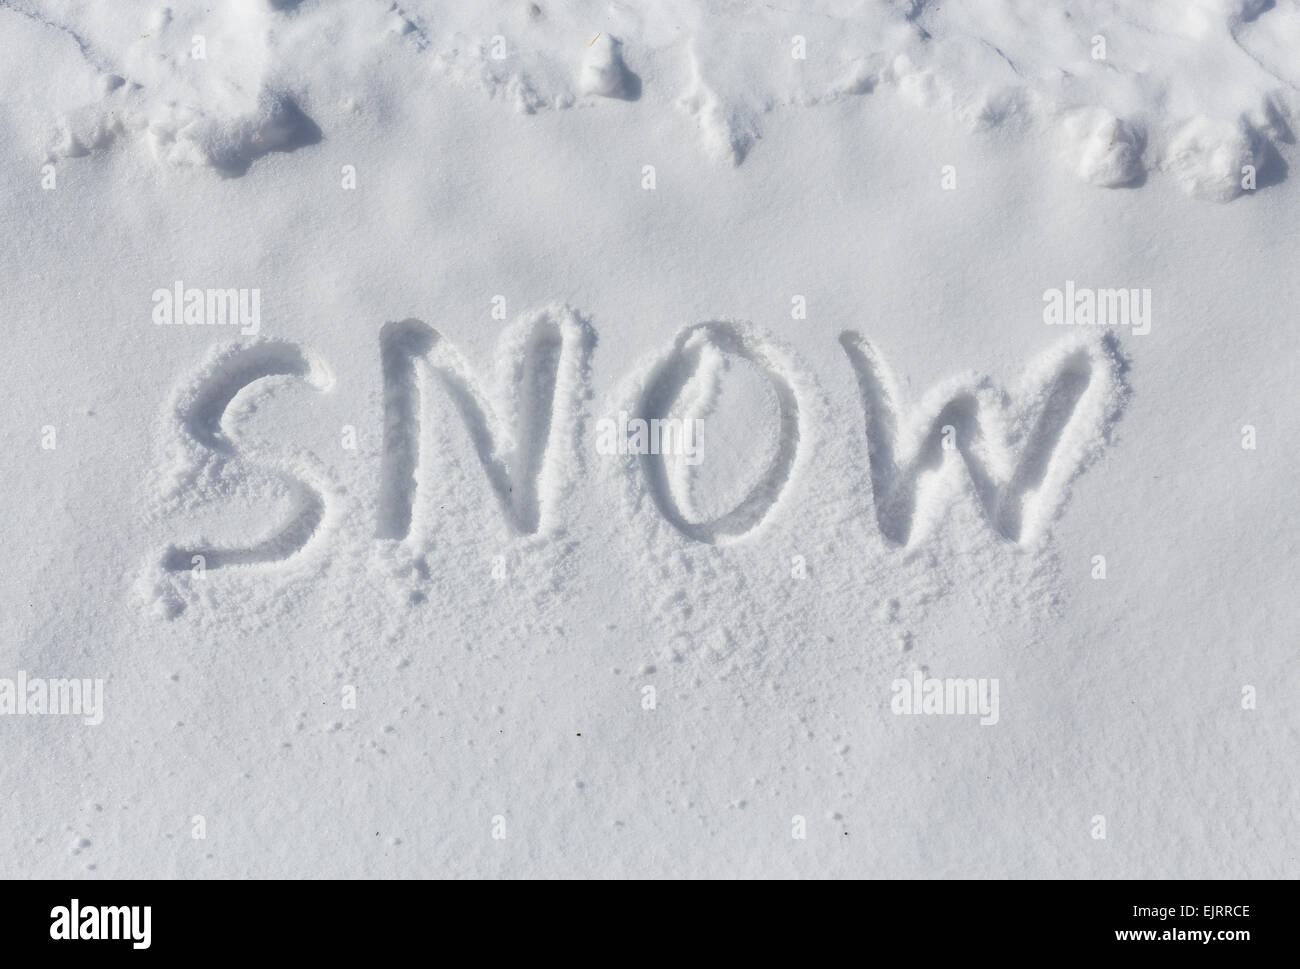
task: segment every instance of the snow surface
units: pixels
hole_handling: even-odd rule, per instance
[[[1297,877],[1297,536],[1300,199],[1288,174],[1300,101],[1300,4],[1293,0],[1026,0],[610,3],[225,0],[208,4],[0,0],[0,304],[5,326],[0,676],[103,678],[104,718],[0,715],[0,875],[11,877],[532,876]],[[891,684],[916,672],[1000,681],[999,721],[892,713]],[[1150,291],[1151,326],[1045,326],[1044,293],[1065,287]],[[699,421],[701,458],[601,452],[599,425],[620,416]],[[158,299],[182,288],[258,291],[257,327],[156,324]]]

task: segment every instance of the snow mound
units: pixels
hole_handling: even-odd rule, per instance
[[[1142,161],[1143,135],[1131,125],[1119,119],[1104,109],[1094,108],[1073,112],[1064,120],[1062,127],[1068,142],[1068,155],[1075,162],[1076,172],[1082,181],[1102,187],[1115,187],[1129,184],[1140,178],[1145,170]]]
[[[423,0],[386,4],[236,0],[209,8],[160,8],[141,0],[91,10],[70,0],[25,0],[0,8],[5,18],[23,17],[66,34],[102,79],[100,99],[76,111],[50,110],[58,120],[49,157],[71,157],[108,147],[125,131],[145,135],[159,161],[239,174],[261,155],[311,144],[323,135],[306,111],[342,88],[381,111],[392,95],[373,69],[396,56],[422,59],[431,77],[509,104],[522,115],[574,107],[586,97],[675,104],[694,122],[702,151],[723,165],[740,165],[762,137],[767,115],[887,91],[978,131],[1009,125],[1059,131],[1067,165],[1084,181],[1104,188],[1139,183],[1148,171],[1167,171],[1189,196],[1225,202],[1243,192],[1241,168],[1254,165],[1259,185],[1278,180],[1270,165],[1278,145],[1290,143],[1300,105],[1300,5],[1291,0],[1195,0],[1186,4],[1153,5],[1141,0],[1083,0],[1070,4],[1024,0],[812,2],[797,10],[740,7],[717,0],[668,0],[638,8],[582,0],[570,4],[508,0],[452,7]],[[325,75],[318,61],[323,44],[330,48],[332,73]]]
[[[1196,117],[1181,126],[1171,140],[1167,150],[1164,165],[1184,191],[1195,197],[1220,202],[1229,201],[1243,193],[1243,180],[1258,163],[1255,146],[1258,136],[1244,125]]]
[[[138,28],[128,40],[116,29],[111,37],[103,37],[98,21],[74,33],[97,36],[94,44],[78,39],[87,60],[112,66],[97,77],[100,100],[56,114],[46,160],[80,156],[109,147],[122,135],[139,137],[158,161],[168,165],[206,167],[228,176],[242,175],[255,160],[271,152],[288,151],[320,141],[321,129],[300,109],[297,98],[280,82],[282,63],[271,32],[287,5],[253,0],[237,0],[213,11],[191,8],[161,8],[139,15]]]
[[[600,34],[589,46],[589,51],[584,59],[579,85],[584,94],[613,98],[635,99],[639,94],[640,88],[639,79],[629,71],[622,58],[620,41],[608,34]]]

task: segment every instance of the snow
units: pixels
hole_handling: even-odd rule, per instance
[[[1295,391],[1300,203],[1288,174],[1299,102],[1300,2],[985,0],[753,5],[679,0],[646,3],[220,2],[207,5],[0,0],[1,311],[6,320],[0,682],[26,677],[103,679],[103,717],[0,714],[0,874],[7,877],[494,876],[1296,877],[1297,532],[1291,507],[1300,466]],[[914,675],[997,680],[997,720],[892,713],[891,684]],[[1149,292],[1150,326],[1045,326],[1045,296],[1069,290]],[[699,422],[699,455],[604,451],[598,435],[620,417]],[[257,292],[257,326],[215,325],[208,292]],[[159,325],[154,296],[179,284],[171,325]]]

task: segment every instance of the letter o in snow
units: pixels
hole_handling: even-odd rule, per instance
[[[779,410],[779,434],[775,452],[745,496],[728,511],[706,521],[689,521],[674,493],[663,453],[642,453],[638,457],[650,493],[663,517],[686,536],[706,544],[723,544],[743,537],[763,522],[776,505],[792,473],[797,458],[800,439],[800,404],[794,381],[790,380],[791,365],[786,355],[757,335],[749,324],[724,321],[712,321],[689,326],[678,335],[670,352],[652,368],[637,404],[637,417],[647,422],[666,421],[681,391],[696,373],[707,348],[745,360],[765,376],[774,390]]]

